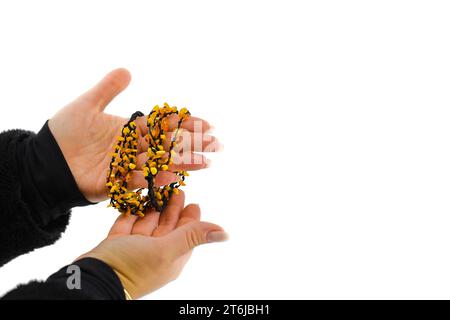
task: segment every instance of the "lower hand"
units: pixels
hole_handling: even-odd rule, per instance
[[[177,278],[190,257],[194,248],[204,243],[226,241],[227,235],[220,226],[210,223],[200,221],[200,209],[198,205],[192,204],[184,207],[185,195],[181,190],[179,195],[173,195],[163,213],[149,212],[143,218],[121,215],[112,227],[107,238],[91,251],[83,255],[79,259],[89,257],[96,258],[106,263],[116,272],[124,287],[134,299],[136,299],[154,291]]]

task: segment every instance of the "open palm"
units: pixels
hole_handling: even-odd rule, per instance
[[[120,215],[112,227],[107,238],[91,251],[83,255],[79,259],[89,257],[100,259],[109,265],[117,274],[123,285],[134,298],[138,298],[155,290],[176,279],[189,259],[194,248],[205,243],[226,241],[227,235],[220,226],[210,223],[200,221],[200,206],[193,204],[184,207],[185,199],[184,193],[180,191],[179,195],[173,195],[162,213],[150,211],[142,218],[131,215]]]

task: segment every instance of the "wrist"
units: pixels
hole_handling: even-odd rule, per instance
[[[134,293],[132,282],[132,281],[129,280],[124,274],[113,268],[112,269],[115,273],[119,279],[123,288],[124,293],[126,300],[134,300],[136,296]]]
[[[92,251],[84,254],[76,259],[73,263],[76,263],[81,260],[85,259],[89,259],[89,258],[98,260],[102,262],[108,266],[115,274],[119,281],[124,294],[125,300],[135,300],[138,296],[136,292],[135,287],[132,281],[122,272],[117,268],[113,267],[113,263],[111,263],[109,258],[95,252],[95,249]]]

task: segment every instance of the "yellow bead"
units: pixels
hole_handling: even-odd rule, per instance
[[[179,190],[176,188],[174,188],[173,191],[174,194],[178,195],[179,194]]]
[[[161,165],[161,168],[163,171],[167,171],[168,170],[168,166],[167,165],[163,165],[162,167]]]
[[[179,116],[182,117],[189,112],[188,111],[186,108],[182,108],[179,112]]]
[[[151,170],[152,175],[156,175],[158,171],[155,167],[153,167],[149,170]]]
[[[136,168],[136,165],[132,163],[130,163],[129,166],[130,169],[133,170]]]
[[[156,152],[156,155],[161,156],[165,154],[165,151],[164,150],[160,150]]]
[[[130,133],[130,129],[127,127],[126,127],[121,131],[126,135]]]

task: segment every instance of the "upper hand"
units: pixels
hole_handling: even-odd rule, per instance
[[[107,105],[121,92],[127,87],[131,79],[130,73],[124,69],[117,69],[105,76],[98,84],[61,110],[49,120],[49,126],[67,162],[80,190],[87,200],[94,202],[99,202],[107,199],[106,179],[110,161],[110,154],[123,126],[129,119],[112,115],[103,112]],[[216,151],[219,146],[217,139],[207,133],[211,126],[205,121],[196,117],[191,117],[184,122],[182,127],[185,131],[182,138],[193,138],[198,142],[186,144],[188,150],[183,150],[183,156],[174,157],[175,162],[170,170],[196,170],[206,168],[209,161],[203,156],[193,151]],[[140,170],[147,159],[146,153],[148,146],[144,138],[146,127],[146,119],[142,117],[137,120],[140,133],[139,138],[138,165],[129,184],[129,189],[145,188],[148,184]],[[157,177],[156,185],[164,185],[177,180],[176,176],[168,172],[161,172]],[[176,129],[176,118],[170,120],[172,130]],[[186,158],[186,154],[191,156]]]

